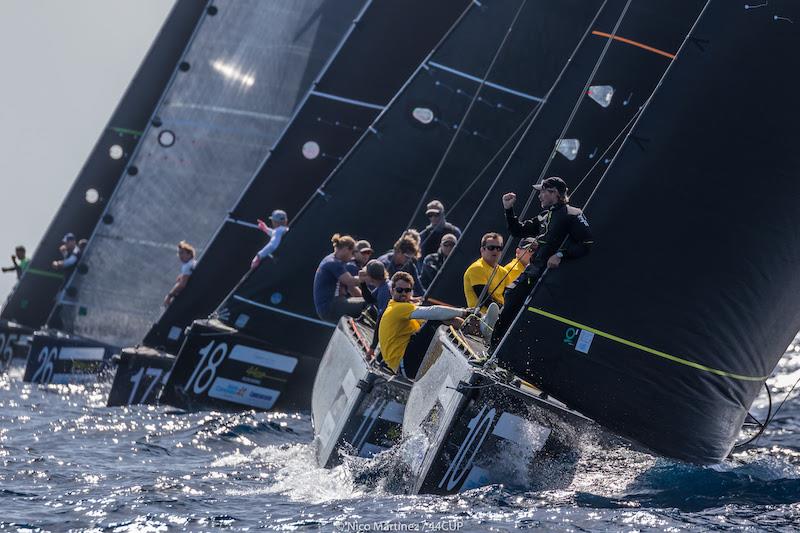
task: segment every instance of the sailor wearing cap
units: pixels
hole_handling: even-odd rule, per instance
[[[73,233],[69,232],[62,239],[62,243],[58,249],[62,256],[62,260],[57,260],[52,262],[52,267],[57,270],[68,270],[73,268],[77,263],[80,257],[81,251],[77,244],[76,238]]]
[[[446,221],[444,205],[439,200],[433,200],[426,205],[426,215],[430,221],[429,225],[420,232],[421,244],[421,252],[423,257],[436,252],[439,248],[442,237],[446,234],[453,234],[457,239],[461,237],[461,230],[456,226]]]
[[[515,255],[517,257],[504,266],[508,272],[508,284],[510,284],[518,278],[529,264],[532,256],[538,248],[538,243],[535,238],[529,237],[521,240],[516,248]]]
[[[255,269],[261,264],[262,260],[276,251],[284,234],[289,230],[287,212],[276,208],[269,217],[270,225],[259,219],[258,220],[258,228],[270,237],[268,242],[255,256],[251,262],[251,269]]]
[[[542,211],[532,219],[520,222],[514,212],[516,193],[508,193],[502,196],[509,232],[512,236],[520,238],[534,237],[539,245],[529,264],[515,282],[508,287],[505,294],[505,303],[493,331],[490,349],[494,349],[524,304],[525,300],[542,274],[548,269],[558,268],[562,260],[576,259],[588,253],[593,242],[588,222],[581,209],[569,205],[568,189],[564,180],[559,177],[550,177],[532,187],[538,192]]]

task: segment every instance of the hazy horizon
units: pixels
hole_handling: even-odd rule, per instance
[[[0,21],[0,46],[6,52],[5,83],[0,84],[0,117],[3,127],[0,133],[0,184],[4,193],[0,195],[0,266],[10,266],[15,246],[22,243],[31,257],[53,216],[88,156],[174,3],[174,0],[141,0],[131,1],[83,0],[79,2],[4,0],[4,16]],[[17,279],[13,272],[0,275],[0,303],[5,300]],[[58,258],[58,250],[52,250],[53,260]]]

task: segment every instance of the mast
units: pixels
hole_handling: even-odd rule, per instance
[[[601,424],[666,456],[706,464],[726,457],[753,400],[800,326],[796,297],[800,284],[796,266],[800,261],[800,214],[794,207],[800,191],[800,154],[793,148],[800,139],[795,120],[797,74],[786,53],[800,44],[795,22],[800,20],[800,5],[780,0],[749,9],[739,3],[710,1],[585,208],[597,243],[589,256],[548,272],[497,350],[498,362]]]
[[[208,316],[248,269],[251,259],[264,242],[265,236],[257,229],[256,220],[265,218],[273,209],[284,209],[292,219],[308,198],[331,172],[436,43],[466,7],[468,1],[432,2],[425,0],[407,0],[401,3],[381,1],[368,2],[326,67],[310,89],[291,122],[267,156],[205,250],[184,291],[162,314],[145,337],[144,343],[176,354],[183,338],[183,330],[193,319]],[[271,260],[266,260],[263,269],[272,268]],[[413,39],[408,38],[413,27]]]
[[[330,237],[335,231],[370,240],[377,251],[391,247],[425,193],[448,204],[461,192],[462,184],[473,176],[502,149],[546,93],[600,7],[600,2],[567,1],[545,7],[537,2],[475,2],[421,66],[315,195],[308,201],[276,254],[277,262],[246,277],[218,309],[219,318],[240,330],[260,336],[282,353],[319,355],[334,326],[317,318],[311,292],[316,264],[330,249]],[[474,207],[464,203],[462,215]]]
[[[609,1],[589,34],[566,67],[547,105],[542,108],[489,188],[463,232],[462,236],[425,295],[432,301],[464,306],[463,273],[476,256],[481,236],[491,230],[508,236],[503,265],[514,261],[514,244],[508,235],[501,197],[505,192],[517,192],[518,200],[515,209],[518,215],[525,216],[524,206],[528,205],[528,218],[538,213],[538,203],[531,186],[540,179],[550,176],[561,176],[570,187],[570,204],[581,207],[612,159],[642,106],[653,91],[705,4],[705,0],[684,0],[666,5],[650,2],[632,2],[624,12],[625,0]],[[463,195],[474,194],[478,191],[468,190]]]
[[[72,275],[59,309],[48,324],[117,346],[131,345],[140,340],[152,322],[180,267],[176,254],[176,244],[184,239],[202,251],[219,223],[284,128],[309,82],[320,70],[364,2],[360,0],[284,0],[273,2],[250,0],[216,5],[203,19],[172,81],[111,199],[81,261],[77,275]]]
[[[179,59],[191,37],[206,7],[206,2],[191,0],[179,0],[175,4],[75,180],[39,243],[27,269],[8,297],[0,313],[0,318],[15,321],[35,329],[44,323],[53,307],[57,293],[65,281],[63,273],[51,270],[51,262],[58,258],[58,249],[65,233],[74,232],[79,239],[89,235],[98,222],[102,212],[122,174],[126,164],[137,145],[160,96],[172,77]]]

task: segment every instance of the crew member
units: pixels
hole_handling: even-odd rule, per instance
[[[436,276],[447,258],[450,254],[455,246],[458,238],[453,234],[449,233],[442,236],[437,252],[427,255],[423,260],[422,272],[420,278],[424,286],[428,287]]]
[[[30,261],[26,256],[26,250],[24,246],[20,245],[15,248],[15,255],[11,255],[12,266],[8,267],[2,267],[2,272],[6,273],[9,272],[16,272],[17,278],[18,280],[22,275],[29,265]]]
[[[538,243],[532,236],[521,240],[518,245],[515,252],[515,259],[509,262],[505,267],[508,272],[508,283],[509,285],[515,281],[529,264],[532,256],[538,248]]]
[[[70,270],[77,264],[82,250],[78,245],[74,233],[68,233],[63,236],[62,243],[59,248],[59,251],[62,256],[61,260],[52,261],[52,267],[57,270]]]
[[[265,233],[269,238],[268,242],[255,256],[251,262],[251,269],[256,269],[267,256],[271,256],[277,249],[284,234],[289,230],[287,212],[276,208],[269,217],[270,224],[269,226],[263,221],[259,219],[258,224],[259,229]]]
[[[461,237],[461,232],[460,228],[446,221],[444,206],[439,200],[433,200],[427,204],[426,215],[431,223],[420,233],[422,253],[423,257],[436,252],[442,237],[446,234],[453,234],[457,239]]]
[[[314,277],[313,292],[314,305],[318,315],[321,319],[332,322],[338,321],[341,316],[348,315],[356,318],[367,305],[359,290],[359,280],[347,271],[346,264],[353,259],[355,241],[352,237],[336,234],[331,237],[333,248],[333,253],[327,255],[320,261]]]
[[[392,297],[381,319],[378,331],[379,341],[383,359],[388,367],[410,379],[414,379],[438,326],[444,323],[460,327],[463,319],[475,310],[440,306],[418,306],[411,301],[414,284],[412,276],[405,272],[398,272],[392,276]]]
[[[503,248],[503,237],[497,233],[486,233],[482,238],[480,250],[481,257],[471,264],[464,273],[463,280],[464,291],[468,307],[481,307],[482,312],[486,312],[486,307],[490,302],[494,302],[501,306],[504,302],[504,291],[508,284],[508,272],[504,267],[498,264]]]
[[[515,193],[507,193],[502,198],[509,231],[514,237],[536,237],[538,248],[524,271],[508,289],[505,295],[505,304],[493,329],[490,349],[494,350],[513,321],[522,308],[528,296],[545,270],[558,268],[563,260],[577,259],[587,254],[593,242],[588,222],[581,209],[569,205],[568,189],[565,182],[559,177],[549,177],[533,187],[539,194],[539,199],[542,210],[537,217],[520,223],[513,209],[516,199]]]
[[[195,257],[196,253],[195,248],[185,241],[180,241],[177,246],[177,255],[181,263],[180,273],[177,277],[175,284],[166,296],[163,303],[164,306],[169,306],[180,293],[184,290],[193,271],[196,265]]]
[[[391,297],[391,292],[387,274],[384,266],[379,260],[370,260],[362,270],[358,274],[362,296],[370,305],[374,305],[378,316],[384,311]]]
[[[395,243],[392,251],[377,257],[382,263],[391,277],[397,272],[402,271],[409,273],[415,281],[415,291],[414,296],[421,296],[424,292],[424,287],[419,279],[419,272],[417,267],[417,263],[420,256],[419,247],[419,241],[415,239],[413,235],[408,232],[412,230],[407,230]]]

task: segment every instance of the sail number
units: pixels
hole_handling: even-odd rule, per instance
[[[471,419],[467,426],[469,430],[458,450],[453,460],[438,485],[439,489],[446,483],[448,492],[461,483],[465,475],[470,469],[474,459],[487,436],[496,415],[496,411],[494,408],[487,410],[487,406],[484,405],[477,415]]]
[[[228,347],[227,343],[218,343],[212,341],[198,352],[202,357],[196,366],[192,374],[184,385],[184,390],[189,390],[190,386],[195,394],[201,394],[206,391],[214,380],[219,365],[224,361],[228,354]]]
[[[145,390],[138,403],[145,403],[156,385],[160,381],[163,386],[166,382],[169,376],[169,372],[164,373],[164,369],[147,367],[143,367],[129,379],[133,386],[126,405],[132,405],[136,396],[137,391],[142,383],[142,378],[151,378],[150,384]]]
[[[31,382],[45,384],[49,384],[52,380],[54,369],[54,362],[58,360],[59,352],[58,347],[52,347],[44,346],[39,353],[37,357],[37,361],[39,365],[36,371],[31,378]]]
[[[8,334],[0,333],[0,367],[3,367],[10,363],[13,356],[13,348],[14,344],[20,337],[16,334]]]

